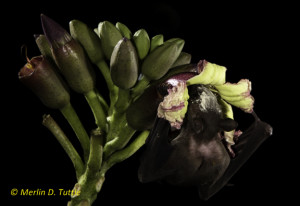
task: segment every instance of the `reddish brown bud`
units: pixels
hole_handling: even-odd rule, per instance
[[[20,71],[18,74],[20,81],[28,87],[38,96],[45,106],[55,109],[59,109],[63,107],[69,103],[70,99],[69,93],[65,85],[60,77],[55,71],[52,65],[48,61],[47,59],[42,56],[37,56],[28,61]]]

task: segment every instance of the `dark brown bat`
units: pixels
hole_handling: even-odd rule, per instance
[[[172,130],[168,121],[164,119],[157,118],[146,143],[146,149],[141,159],[141,163],[138,174],[140,182],[163,181],[176,185],[186,185],[197,186],[199,193],[200,199],[208,199],[222,188],[247,160],[266,138],[272,134],[272,129],[270,125],[260,120],[254,112],[252,114],[254,118],[254,122],[238,139],[233,148],[235,152],[235,157],[231,158],[222,141],[222,132],[235,129],[238,125],[234,120],[222,119],[222,113],[215,94],[210,91],[207,87],[200,85],[193,85],[188,88],[190,97],[187,112],[182,126],[180,130]]]

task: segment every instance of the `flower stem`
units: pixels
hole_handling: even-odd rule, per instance
[[[89,137],[80,120],[76,112],[72,106],[71,103],[70,103],[61,109],[60,110],[63,115],[67,120],[71,126],[77,137],[78,138],[83,149],[83,153],[85,162],[87,162],[89,156],[90,144]]]
[[[90,151],[89,158],[86,169],[84,173],[75,185],[73,191],[80,191],[80,195],[71,196],[72,200],[67,204],[73,206],[87,205],[91,205],[96,198],[98,193],[101,189],[104,181],[104,174],[100,174],[100,170],[102,163],[103,143],[103,139],[104,137],[99,128],[92,131],[90,143]]]
[[[90,142],[90,152],[89,159],[87,163],[87,178],[89,178],[89,176],[92,176],[97,173],[100,169],[102,161],[103,145],[104,139],[103,135],[99,129],[97,129],[92,131]]]
[[[123,114],[119,116],[114,116],[114,121],[112,121],[111,129],[107,137],[107,141],[104,148],[104,158],[107,159],[112,153],[125,147],[132,137],[136,131],[130,127],[128,125],[125,114]]]
[[[116,152],[111,155],[108,160],[101,161],[102,147],[102,138],[101,134],[93,137],[93,133],[91,139],[91,149],[90,156],[86,170],[84,174],[80,177],[79,181],[75,185],[73,190],[80,191],[80,195],[76,196],[71,196],[71,200],[68,204],[68,206],[75,206],[92,205],[101,189],[105,179],[105,175],[108,170],[115,164],[124,160],[128,158],[132,155],[142,146],[143,146],[150,131],[143,131],[131,144],[123,149]]]
[[[139,134],[139,136],[134,139],[132,143],[123,149],[116,152],[112,154],[109,158],[103,165],[101,169],[102,174],[103,173],[106,173],[107,170],[117,163],[123,161],[128,158],[135,153],[138,149],[144,145],[147,138],[149,134],[149,132],[150,131],[146,130]]]
[[[107,64],[104,60],[103,60],[99,62],[98,61],[97,66],[100,70],[105,80],[109,90],[110,94],[110,98],[111,104],[114,104],[116,100],[117,96],[117,87],[113,84],[110,73],[110,70]]]
[[[142,77],[142,78],[132,90],[132,99],[134,100],[142,94],[145,89],[146,89],[150,82],[150,80],[145,76]]]
[[[107,112],[109,108],[109,107],[106,101],[97,89],[96,88],[94,89],[97,95],[99,101],[101,105],[105,111],[107,114]]]
[[[72,144],[59,126],[50,115],[44,115],[42,124],[50,130],[51,132],[56,138],[67,154],[71,160],[74,166],[76,172],[77,180],[83,174],[84,170],[84,165],[81,159],[81,158]]]
[[[84,94],[87,101],[89,105],[90,106],[94,116],[96,123],[96,124],[101,130],[106,132],[107,131],[106,120],[106,115],[104,110],[100,103],[96,92],[94,91],[96,90],[91,90],[91,91]]]
[[[128,107],[130,103],[130,94],[129,90],[127,90],[119,88],[118,97],[118,98],[114,106],[116,111],[116,112],[121,113],[123,113]]]

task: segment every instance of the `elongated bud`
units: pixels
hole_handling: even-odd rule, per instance
[[[187,52],[181,52],[179,56],[172,66],[173,67],[179,66],[181,65],[190,64],[191,60],[191,54],[185,53]]]
[[[43,14],[41,14],[41,21],[44,33],[47,39],[53,50],[63,47],[64,45],[72,40],[72,38],[68,32],[57,23],[48,17]]]
[[[184,45],[184,40],[180,39],[177,39],[171,42],[166,42],[160,46],[158,47],[146,57],[142,65],[141,69],[143,74],[148,77],[148,79],[152,80],[156,80],[164,76],[172,66],[180,54],[182,49]]]
[[[79,43],[71,37],[69,33],[65,30],[58,24],[51,19],[45,16],[46,15],[41,15],[41,19],[44,32],[52,48],[52,53],[55,61],[57,65],[66,79],[70,87],[75,91],[79,93],[86,93],[90,91],[94,88],[95,81],[94,78],[94,74],[90,64],[87,58],[83,49]]]
[[[163,35],[159,34],[161,35],[157,35],[153,37],[152,37],[150,45],[150,51],[151,53],[154,49],[163,44],[164,39]]]
[[[71,36],[81,44],[86,52],[92,63],[96,64],[104,59],[104,55],[101,47],[101,43],[99,38],[95,32],[84,23],[78,20],[71,20],[69,24]]]
[[[94,28],[93,30],[96,34],[99,38],[99,33],[98,28]]]
[[[150,40],[148,34],[145,29],[141,29],[134,33],[133,40],[137,49],[137,52],[140,59],[144,59],[147,55],[149,51],[150,47]]]
[[[125,25],[119,22],[116,23],[116,28],[119,30],[123,37],[126,37],[127,39],[131,39],[132,35],[132,34],[128,27]]]
[[[33,58],[22,68],[18,74],[20,81],[30,88],[39,98],[45,106],[55,109],[59,109],[62,108],[69,103],[70,99],[69,93],[66,88],[62,80],[54,70],[53,65],[49,63],[47,59],[42,56],[38,56]]]
[[[102,21],[98,26],[99,33],[103,51],[107,59],[110,60],[111,56],[112,53],[115,46],[122,38],[122,36],[118,29],[110,22],[108,21]]]
[[[112,81],[114,82],[114,84],[123,89],[128,89],[134,86],[137,80],[138,76],[138,57],[135,48],[129,39],[125,38],[124,38],[118,42],[114,49],[112,53],[110,64]]]
[[[38,35],[34,35],[35,40],[38,47],[42,55],[47,58],[48,61],[54,61],[52,54],[51,47],[51,46],[48,41],[45,35],[39,34]]]

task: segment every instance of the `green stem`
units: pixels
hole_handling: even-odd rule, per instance
[[[70,103],[61,109],[60,110],[63,115],[67,120],[71,126],[77,137],[78,138],[83,149],[84,159],[86,163],[89,155],[90,145],[89,137],[80,120],[76,112]]]
[[[124,148],[130,140],[136,131],[136,130],[133,129],[127,126],[122,127],[124,128],[120,128],[116,136],[114,136],[114,138],[106,143],[104,149],[104,155],[105,159],[106,159],[114,152]]]
[[[90,152],[89,159],[87,163],[87,178],[92,178],[100,169],[102,160],[103,146],[103,136],[100,130],[98,129],[92,131],[90,143]]]
[[[73,189],[73,191],[80,191],[79,195],[71,195],[72,200],[68,202],[68,206],[91,206],[96,199],[97,195],[100,191],[105,180],[105,175],[102,173],[98,172],[93,179],[87,179],[84,174],[77,184],[76,183]]]
[[[117,102],[115,104],[115,108],[116,112],[121,113],[122,113],[126,110],[130,103],[130,94],[129,90],[126,90],[119,88],[118,97]]]
[[[108,66],[104,60],[103,60],[99,62],[98,61],[97,66],[100,70],[105,80],[109,90],[110,96],[111,105],[112,103],[114,104],[117,97],[117,92],[118,88],[113,84],[110,73],[110,70]]]
[[[145,89],[146,89],[150,82],[150,80],[145,76],[142,77],[142,78],[132,90],[132,99],[134,100],[142,94]]]
[[[88,160],[86,169],[84,173],[75,185],[72,191],[80,191],[80,194],[75,195],[71,196],[72,200],[67,205],[74,206],[78,206],[91,205],[96,198],[98,193],[101,189],[102,185],[104,181],[104,173],[102,176],[100,173],[100,169],[102,164],[103,142],[104,137],[98,127],[97,129],[92,131],[91,135],[89,160]]]
[[[138,149],[144,145],[147,138],[149,134],[149,131],[147,130],[145,131],[143,131],[136,139],[135,138],[131,144],[123,149],[116,152],[112,154],[109,158],[103,165],[101,169],[101,172],[105,174],[107,170],[117,163],[123,161],[128,158],[135,153]]]
[[[107,114],[107,112],[109,108],[109,107],[106,101],[97,89],[94,89],[97,95],[99,101],[101,105],[106,112]]]
[[[73,191],[80,191],[80,195],[71,196],[72,200],[67,204],[72,206],[87,205],[91,205],[96,198],[98,193],[101,189],[102,185],[104,181],[104,173],[102,176],[100,173],[100,169],[102,164],[103,142],[103,136],[101,132],[98,127],[98,129],[92,131],[90,145],[90,153],[89,158],[85,172],[80,178],[77,184],[75,184]]]
[[[80,195],[75,196],[71,196],[72,200],[68,204],[68,206],[81,206],[92,205],[101,189],[105,179],[105,173],[115,164],[124,160],[128,158],[132,155],[142,146],[143,146],[150,131],[143,131],[130,145],[123,149],[112,154],[110,158],[102,163],[102,164],[98,161],[94,162],[97,158],[91,158],[96,155],[102,152],[98,149],[101,147],[97,147],[93,149],[91,148],[90,158],[94,160],[89,160],[89,164],[93,162],[97,165],[93,170],[89,172],[89,165],[87,168],[85,172],[81,177],[79,181],[75,184],[74,191],[80,191]],[[99,145],[96,138],[93,145]],[[100,171],[98,171],[99,165],[101,165]]]
[[[96,123],[97,126],[103,131],[107,131],[106,120],[106,116],[105,112],[100,103],[98,99],[98,97],[95,91],[93,90],[91,90],[91,91],[85,94],[84,94],[89,105],[90,106],[94,116]]]
[[[103,60],[99,62],[98,61],[97,66],[101,72],[105,80],[108,87],[109,91],[112,91],[114,86],[114,85],[111,78],[110,71],[110,70],[108,66],[104,60]]]
[[[51,132],[56,138],[67,154],[71,160],[74,166],[76,172],[77,180],[83,174],[84,170],[84,165],[81,158],[72,144],[59,126],[55,121],[50,115],[44,115],[42,124],[50,130]]]

